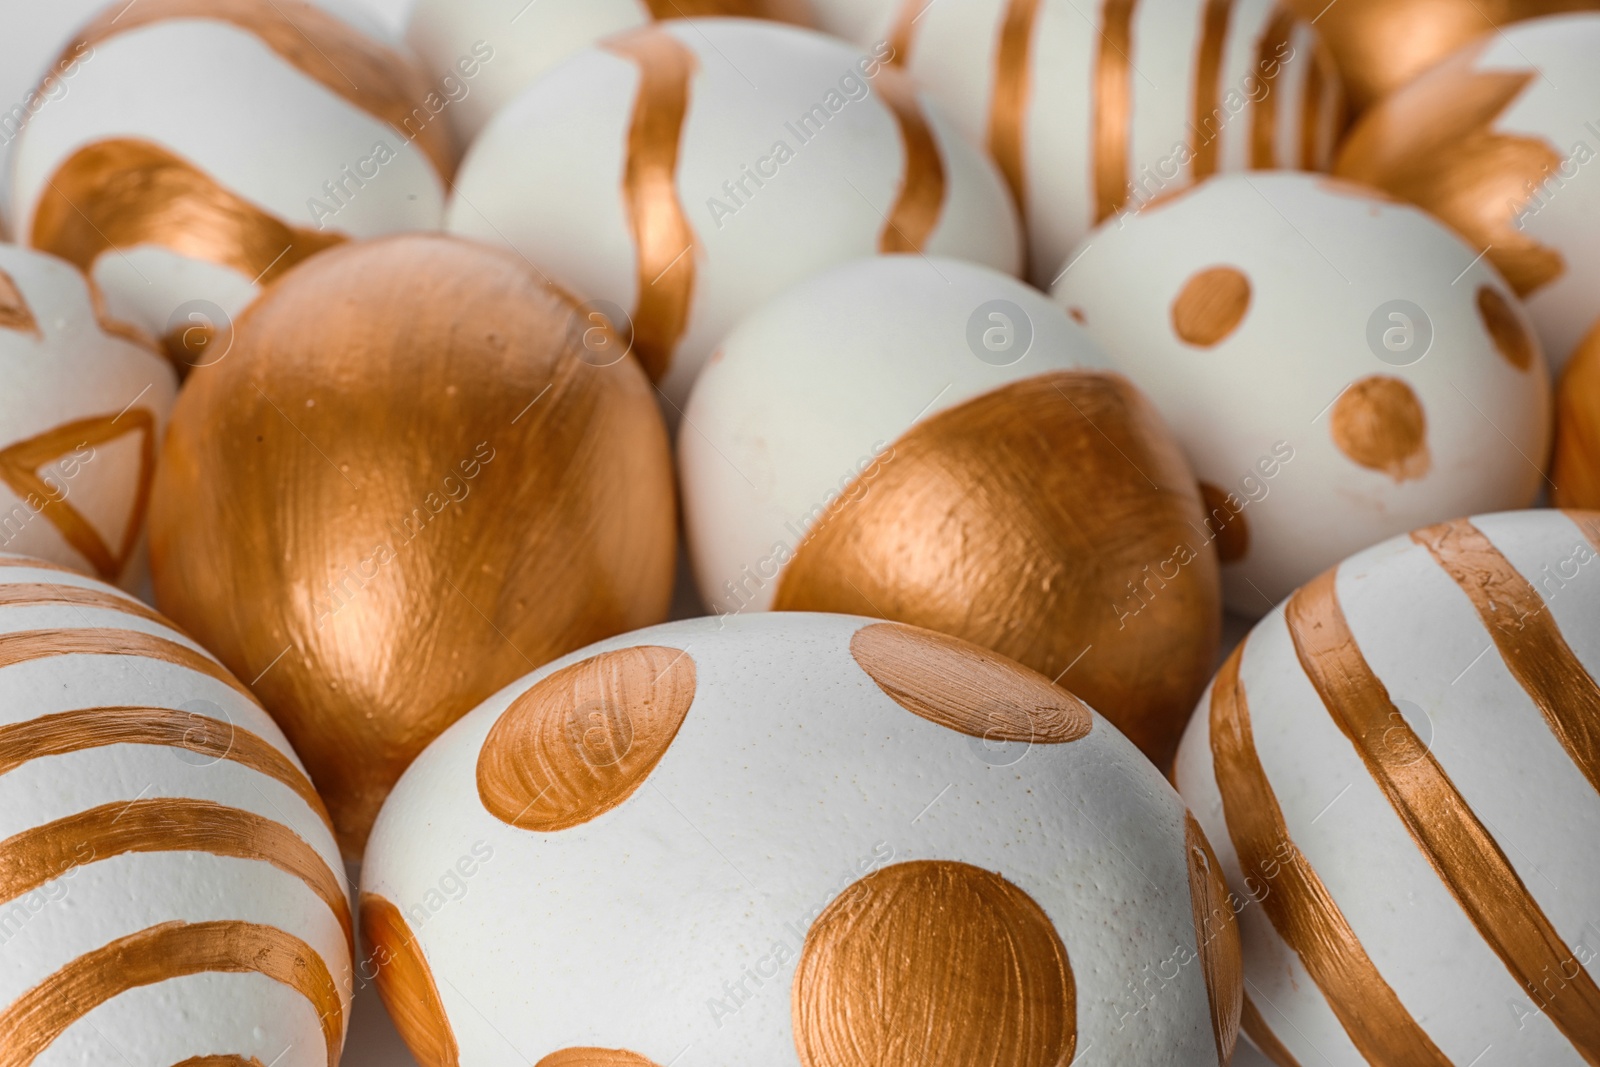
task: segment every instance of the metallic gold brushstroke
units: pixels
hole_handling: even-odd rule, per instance
[[[94,316],[98,325],[103,333],[137,346],[169,364],[173,361],[167,350],[154,338],[139,326],[117,318],[110,313],[102,290],[90,274],[83,275],[87,287]],[[186,368],[173,368],[180,371]]]
[[[290,225],[229,190],[187,160],[155,144],[137,139],[108,139],[83,146],[61,164],[40,196],[33,218],[30,243],[73,263],[87,274],[102,254],[146,244],[161,246],[176,254],[225,266],[262,284],[269,283],[308,257],[347,240],[343,235]]]
[[[917,88],[909,75],[897,70],[886,69],[875,79],[881,98],[892,114],[900,131],[905,160],[901,185],[878,241],[879,252],[885,254],[922,252],[938,225],[947,195],[947,177],[939,146],[921,103]]]
[[[1240,325],[1248,312],[1252,298],[1252,287],[1248,276],[1238,269],[1230,266],[1215,266],[1200,271],[1188,279],[1171,306],[1170,317],[1174,333],[1188,345],[1205,348],[1212,347],[1229,337]]]
[[[1129,167],[1132,113],[1132,26],[1137,0],[1104,0],[1101,9],[1101,24],[1091,103],[1093,118],[1092,158],[1095,193],[1095,222],[1101,222],[1121,209],[1130,196]]]
[[[122,595],[103,589],[54,583],[0,583],[0,607],[34,607],[60,605],[118,612],[168,627],[174,624],[130,595]]]
[[[540,1059],[535,1067],[660,1067],[653,1060],[628,1050],[587,1047],[574,1047],[556,1051]]]
[[[1214,538],[1219,560],[1223,564],[1235,563],[1248,555],[1250,544],[1250,531],[1243,509],[1236,510],[1227,503],[1231,494],[1209,483],[1201,482],[1199,487],[1206,510],[1205,523],[1206,529]]]
[[[61,655],[103,655],[140,657],[163,661],[207,675],[232,688],[255,703],[255,698],[248,688],[219,664],[204,654],[172,640],[138,631],[98,628],[92,629],[72,628],[24,631],[0,634],[0,669],[18,664]]]
[[[936,0],[900,0],[886,36],[891,52],[889,64],[903,69],[909,67],[914,39],[919,18]]]
[[[1468,597],[1506,667],[1543,716],[1549,728],[1592,787],[1600,793],[1600,688],[1564,637],[1546,603],[1532,583],[1518,571],[1478,528],[1465,518],[1418,530],[1411,534]]]
[[[1343,391],[1333,405],[1329,418],[1330,434],[1337,448],[1353,462],[1368,469],[1388,474],[1396,483],[1423,478],[1433,466],[1427,442],[1427,423],[1425,411],[1415,393],[1405,381],[1392,376],[1372,375],[1353,383]]]
[[[1281,58],[1296,25],[1295,17],[1284,8],[1276,6],[1257,44],[1256,69],[1265,89],[1261,97],[1252,101],[1251,142],[1251,166],[1255,169],[1274,169],[1278,167],[1278,98],[1280,94],[1278,82],[1285,65]]]
[[[1205,982],[1219,1064],[1228,1065],[1237,1043],[1243,995],[1243,963],[1239,932],[1230,894],[1220,865],[1202,829],[1191,813],[1185,812],[1185,844],[1191,901],[1199,958]]]
[[[459,1067],[459,1049],[428,963],[401,911],[378,893],[363,892],[360,896],[360,919],[362,940],[376,969],[375,984],[392,1021],[420,1067]]]
[[[1525,371],[1531,367],[1536,349],[1534,341],[1522,324],[1510,302],[1494,286],[1484,285],[1479,288],[1476,295],[1476,304],[1480,317],[1498,352],[1516,369]]]
[[[1412,1017],[1375,966],[1323,882],[1294,844],[1280,804],[1256,750],[1247,699],[1239,675],[1245,645],[1240,645],[1228,659],[1214,680],[1210,703],[1211,750],[1226,823],[1245,879],[1270,881],[1270,890],[1256,898],[1284,943],[1295,952],[1360,1055],[1370,1063],[1405,1064],[1409,1067],[1451,1067],[1451,1062]],[[1282,857],[1283,848],[1294,850],[1288,860]]]
[[[281,750],[249,730],[221,720],[180,710],[133,706],[108,706],[60,712],[0,727],[0,776],[31,760],[77,752],[114,744],[133,744],[183,748],[199,756],[227,760],[278,781],[299,796],[332,831],[331,822],[321,800],[309,779]]]
[[[1215,553],[1203,537],[1204,507],[1186,458],[1152,405],[1125,379],[1113,373],[1073,371],[1043,374],[1004,386],[916,423],[815,521],[778,577],[775,610],[815,610],[883,618],[949,634],[994,651],[1062,684],[1126,733],[1159,766],[1166,766],[1210,673],[1220,629],[1220,581]]]
[[[604,41],[600,47],[639,66],[640,78],[626,148],[623,194],[636,247],[638,296],[633,316],[633,350],[654,382],[663,379],[670,368],[674,352],[687,328],[697,276],[698,241],[678,193],[676,176],[683,129],[690,104],[691,84],[698,65],[694,53],[671,34],[652,25]]]
[[[928,1067],[933,1064],[995,1064],[1007,1067],[1063,1067],[1074,1059],[1077,1045],[1076,989],[1067,951],[1050,919],[1032,898],[999,875],[956,861],[917,861],[885,867],[852,884],[829,904],[808,931],[792,983],[791,1006],[794,1040],[801,1067]]]
[[[1069,743],[1089,735],[1093,720],[1088,705],[1044,677],[986,649],[954,637],[896,623],[876,623],[861,628],[852,637],[849,648],[855,661],[883,692],[903,708],[935,724],[978,738],[997,741],[1051,744]]]
[[[1220,108],[1222,64],[1233,7],[1233,0],[1207,0],[1202,23],[1202,31],[1196,62],[1194,83],[1191,94],[1193,105],[1191,120],[1192,148],[1192,176],[1197,182],[1217,172],[1221,130],[1217,123]]]
[[[1241,1028],[1263,1054],[1278,1067],[1300,1067],[1299,1063],[1288,1049],[1271,1030],[1251,998],[1247,993],[1244,997],[1241,1019]]]
[[[52,562],[30,557],[17,556],[8,558],[0,557],[0,567],[20,567],[53,571],[80,577],[84,577],[81,570]]]
[[[1553,502],[1559,507],[1570,509],[1600,509],[1600,321],[1575,350],[1561,374],[1556,391],[1556,420],[1551,474]],[[1595,546],[1600,551],[1600,539]]]
[[[327,1067],[336,1066],[343,1041],[344,1011],[339,990],[324,961],[311,946],[281,929],[238,921],[188,923],[177,921],[150,927],[76,958],[18,999],[0,1015],[0,1067],[28,1067],[68,1028],[103,1004],[128,991],[177,978],[206,973],[256,973],[278,982],[301,994],[316,1015],[324,1036]]]
[[[670,746],[689,711],[695,695],[696,674],[694,661],[686,651],[658,646],[638,646],[599,654],[553,673],[519,696],[494,723],[479,753],[476,772],[478,792],[485,809],[504,823],[535,832],[554,832],[582,824],[620,805],[642,785]]]
[[[1300,169],[1307,171],[1318,171],[1323,169],[1322,139],[1324,98],[1326,87],[1325,57],[1319,43],[1309,59],[1301,97]]]
[[[1573,954],[1530,893],[1497,841],[1477,818],[1433,754],[1402,718],[1381,680],[1371,671],[1347,623],[1336,594],[1336,570],[1327,572],[1300,589],[1287,603],[1286,618],[1299,662],[1336,725],[1348,739],[1418,847],[1484,939],[1525,992],[1589,1064],[1600,1064],[1600,986],[1581,965],[1573,977],[1565,975]],[[1562,984],[1553,992],[1545,985],[1553,978]]]
[[[801,25],[809,25],[799,5],[790,0],[644,0],[652,18],[658,20],[717,17],[743,17],[792,22]]]
[[[10,274],[0,269],[0,329],[34,334],[36,338],[43,339],[43,333],[23,295]]]
[[[994,62],[994,77],[988,122],[987,147],[1008,185],[1019,213],[1023,218],[1027,217],[1026,161],[1026,131],[1032,79],[1032,40],[1043,0],[1008,0],[1000,27]]]
[[[103,41],[156,23],[184,19],[202,19],[224,22],[248,33],[308,78],[417,143],[444,180],[451,179],[458,159],[455,145],[443,123],[418,123],[417,113],[432,117],[424,102],[434,92],[428,80],[410,59],[313,4],[300,0],[140,0],[136,3],[107,7],[83,28],[60,54],[59,64],[72,63]]]

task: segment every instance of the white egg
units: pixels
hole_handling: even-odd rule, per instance
[[[1561,1067],[1595,1062],[1600,1051],[1600,871],[1593,846],[1600,826],[1600,513],[1541,510],[1449,520],[1364,550],[1309,583],[1259,624],[1221,670],[1184,739],[1174,779],[1213,842],[1232,886],[1249,900],[1240,917],[1246,979],[1244,1030],[1275,1063],[1447,1065],[1477,1062]]]
[[[819,33],[753,20],[691,19],[654,24],[580,53],[527,88],[486,128],[463,164],[447,223],[453,232],[514,248],[632,337],[632,349],[674,405],[681,406],[696,373],[729,328],[751,308],[813,272],[878,251],[913,251],[976,260],[1012,272],[1020,266],[1020,238],[999,172],[895,71]]]
[[[1056,1067],[1091,1049],[1108,1062],[1182,1066],[1227,1062],[1240,993],[1230,901],[1203,840],[1172,789],[1120,734],[1062,688],[978,647],[915,628],[843,616],[790,613],[670,624],[599,643],[534,672],[464,717],[413,764],[386,803],[365,857],[361,922],[378,965],[377,983],[420,1063],[472,1066],[518,1061],[537,1065],[713,1063],[855,1067],[987,1062]]]
[[[97,294],[75,268],[57,258],[0,244],[0,414],[0,551],[31,555],[67,565],[133,590],[147,574],[144,519],[158,448],[178,389],[171,364],[148,337],[104,314]]]
[[[819,24],[867,48],[883,41],[972,143],[985,145],[1004,173],[1025,217],[1032,281],[1045,288],[1058,276],[1073,249],[1093,226],[1214,173],[1253,169],[1296,168],[1323,170],[1329,165],[1343,113],[1340,80],[1312,26],[1270,0],[972,0],[814,0]]]
[[[275,1063],[282,1067],[334,1067],[343,1042],[351,992],[351,913],[343,871],[325,810],[283,736],[241,682],[157,613],[111,587],[41,561],[0,555],[0,961],[0,1062],[15,1064]]]
[[[408,58],[336,16],[301,0],[145,0],[106,8],[61,49],[64,93],[34,114],[15,143],[11,164],[13,223],[19,240],[72,261],[101,284],[113,313],[137,323],[195,363],[214,362],[220,353],[196,348],[207,330],[221,332],[261,287],[313,253],[344,240],[440,226],[454,151],[451,136],[431,105],[430,86]]]
[[[1092,233],[1054,294],[1111,353],[1115,362],[1154,400],[1185,447],[1204,488],[1221,549],[1227,607],[1257,617],[1301,583],[1356,550],[1419,525],[1477,511],[1527,506],[1539,492],[1550,436],[1550,384],[1538,343],[1510,287],[1481,256],[1428,214],[1334,179],[1280,173],[1222,176]]]

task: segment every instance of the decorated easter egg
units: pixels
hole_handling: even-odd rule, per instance
[[[1201,481],[1221,561],[1226,602],[1235,611],[1258,617],[1299,584],[1359,548],[1414,527],[1479,510],[1527,506],[1538,495],[1550,436],[1549,385],[1540,346],[1510,286],[1476,251],[1422,211],[1350,184],[1303,174],[1219,176],[1126,222],[1097,230],[1084,245],[1082,268],[1067,272],[1054,294],[1111,353],[1118,366],[1151,397],[1181,441]]]
[[[1465,47],[1370,110],[1351,132],[1340,152],[1337,173],[1382,188],[1441,217],[1497,267],[1524,301],[1554,368],[1558,371],[1600,315],[1600,179],[1590,164],[1600,157],[1600,69],[1592,60],[1600,44],[1600,13],[1544,18],[1516,24]]]
[[[152,570],[159,604],[250,684],[296,745],[328,803],[345,849],[356,854],[388,789],[407,764],[440,730],[509,680],[576,647],[665,618],[674,571],[675,509],[668,439],[647,380],[616,339],[592,351],[577,306],[511,253],[440,235],[410,235],[352,245],[320,256],[271,287],[240,322],[229,357],[192,375],[174,413],[151,505]]]
[[[148,607],[111,587],[44,561],[0,555],[0,960],[0,1064],[277,1064],[281,1067],[331,1067],[338,1062],[350,1008],[352,913],[339,853],[325,809],[283,735],[246,687],[189,637]]]
[[[422,0],[411,10],[407,39],[429,72],[440,71],[444,98],[450,101],[447,121],[462,145],[469,145],[497,110],[551,67],[603,38],[659,20],[714,16],[738,16],[807,22],[809,0],[549,0],[523,6],[523,0]]]
[[[62,56],[81,56],[68,92],[33,116],[17,141],[12,160],[12,213],[18,239],[77,264],[102,286],[112,311],[154,333],[188,365],[219,360],[230,320],[258,291],[297,263],[348,238],[439,227],[446,183],[455,159],[450,134],[425,103],[431,89],[410,59],[305,0],[144,0],[110,5],[65,46]]]
[[[711,19],[656,23],[585,50],[529,87],[486,128],[463,165],[448,217],[451,231],[516,249],[556,280],[591,301],[593,314],[615,326],[673,405],[681,406],[694,376],[728,328],[757,304],[821,269],[880,251],[952,255],[1015,272],[1021,261],[1016,221],[999,174],[880,54],[866,56],[815,32],[753,20]]]
[[[1551,475],[1553,500],[1560,506],[1600,510],[1600,323],[1570,359],[1560,381],[1557,396],[1556,428]]]
[[[893,255],[858,261],[806,282],[756,311],[730,334],[696,386],[678,445],[690,551],[703,600],[720,614],[767,610],[831,611],[888,618],[957,635],[1020,661],[1089,700],[1161,766],[1168,765],[1191,709],[1213,668],[1221,617],[1217,565],[1193,473],[1151,403],[1109,366],[1103,350],[1043,294],[989,268],[952,260]]]
[[[1600,1060],[1600,886],[1592,844],[1600,831],[1600,513],[1542,510],[1449,520],[1366,549],[1308,583],[1260,623],[1222,668],[1183,738],[1175,778],[1245,904],[1240,913],[1246,981],[1243,1028],[1274,1063],[1449,1065],[1474,1062],[1574,1067]]]
[[[1271,0],[1104,0],[1089,4],[1050,0],[819,0],[819,21],[864,46],[883,41],[973,143],[984,145],[1000,167],[1025,218],[1031,278],[1044,288],[1061,272],[1073,248],[1095,224],[1136,211],[1147,201],[1215,173],[1252,168],[1327,169],[1339,127],[1342,97],[1338,78],[1312,27]]]
[[[145,578],[144,520],[159,441],[176,395],[177,381],[170,363],[147,335],[106,315],[98,293],[70,263],[9,245],[0,245],[0,442],[0,552],[22,553],[63,564],[131,589]]]
[[[993,652],[923,629],[847,616],[782,613],[676,623],[599,643],[519,680],[452,727],[407,772],[383,810],[363,867],[360,919],[386,1003],[422,1067],[503,1063],[509,1044],[527,1064],[560,1065],[748,1062],[781,1067],[915,1067],[930,1064],[1068,1065],[1091,1049],[1108,1062],[1184,1067],[1228,1062],[1241,998],[1234,907],[1204,837],[1171,788],[1125,738],[1069,692]]]

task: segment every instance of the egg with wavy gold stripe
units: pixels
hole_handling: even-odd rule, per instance
[[[508,1044],[538,1067],[662,1067],[683,1057],[790,1067],[924,1067],[931,1064],[1061,1067],[1094,1048],[1111,1061],[1177,1067],[1228,1062],[1242,1002],[1233,902],[1205,836],[1160,774],[1119,733],[1074,695],[1010,660],[955,638],[895,623],[839,615],[772,613],[674,623],[593,644],[516,681],[451,727],[411,767],[385,803],[363,864],[362,913],[382,995],[422,1067],[484,1067],[502,1062]]]
[[[42,560],[0,555],[0,954],[0,1063],[8,1067],[53,1063],[277,1063],[286,1067],[334,1067],[340,1058],[351,1001],[353,916],[339,853],[326,811],[282,733],[241,682],[171,622],[117,589]]]

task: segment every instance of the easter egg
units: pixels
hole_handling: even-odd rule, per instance
[[[109,5],[62,48],[63,60],[79,57],[67,91],[32,117],[16,142],[12,160],[12,213],[18,239],[73,262],[100,283],[112,311],[164,340],[177,358],[192,366],[218,360],[232,318],[267,284],[310,256],[349,239],[439,227],[455,153],[448,130],[424,104],[430,88],[409,58],[305,0],[145,0]]]
[[[1560,506],[1600,510],[1600,323],[1596,328],[1574,354],[1560,379],[1557,397],[1556,431],[1551,474],[1553,500]]]
[[[646,379],[613,337],[609,363],[583,345],[586,328],[576,305],[514,254],[441,235],[412,235],[356,244],[321,255],[272,286],[240,321],[229,357],[192,375],[174,413],[151,506],[152,569],[158,603],[252,686],[300,752],[329,805],[345,849],[356,855],[389,786],[438,731],[510,680],[576,646],[665,619],[673,574],[675,523],[671,459],[661,419]]]
[[[1032,281],[1047,288],[1067,263],[1070,252],[1095,224],[1139,210],[1145,202],[1221,171],[1280,168],[1327,169],[1339,128],[1342,100],[1339,80],[1312,27],[1271,0],[1104,0],[1088,4],[1060,0],[819,0],[819,22],[864,46],[883,41],[973,143],[985,146],[1004,174],[1025,219]]]
[[[350,1008],[352,914],[339,854],[324,807],[283,735],[241,682],[161,615],[112,587],[43,561],[0,555],[0,945],[0,1064],[278,1064],[282,1067],[332,1067],[338,1062]]]
[[[1300,584],[1355,550],[1418,526],[1474,511],[1527,506],[1539,492],[1550,435],[1549,386],[1540,346],[1508,283],[1470,247],[1423,211],[1350,184],[1304,174],[1222,175],[1088,238],[1081,266],[1065,275],[1054,294],[1111,353],[1116,365],[1148,394],[1177,434],[1202,483],[1230,610],[1258,617]]]
[[[1513,25],[1463,48],[1368,111],[1342,145],[1336,169],[1338,174],[1382,188],[1441,217],[1499,269],[1525,303],[1553,367],[1558,371],[1600,315],[1600,178],[1589,164],[1600,157],[1600,72],[1592,58],[1600,43],[1600,13],[1541,18]]]
[[[1592,843],[1600,833],[1600,553],[1600,513],[1542,510],[1450,520],[1368,548],[1309,582],[1259,624],[1222,668],[1184,738],[1174,778],[1214,846],[1231,885],[1247,901],[1239,914],[1246,980],[1243,1030],[1276,1063],[1450,1065],[1474,1061],[1575,1067],[1600,1059],[1600,886]]]
[[[596,644],[517,681],[449,729],[409,770],[384,807],[363,867],[360,917],[385,1001],[422,1067],[499,1064],[513,1047],[523,1062],[550,1066],[749,1062],[780,1067],[892,1067],[979,1063],[1058,1067],[1092,1049],[1107,1062],[1181,1066],[1226,1063],[1234,1045],[1240,993],[1233,906],[1203,835],[1162,777],[1120,734],[1064,689],[996,654],[927,630],[847,616],[780,613],[675,623]]]
[[[1105,714],[1160,766],[1169,763],[1189,712],[1213,668],[1221,616],[1216,556],[1205,540],[1204,508],[1181,450],[1148,401],[1109,366],[1104,351],[1044,295],[997,271],[954,260],[895,255],[860,261],[819,276],[760,308],[729,335],[692,395],[678,447],[688,541],[702,599],[717,613],[778,610],[832,611],[889,618],[957,635],[1016,659],[1073,690]]]
[[[815,32],[751,20],[711,19],[664,22],[610,39],[553,69],[509,104],[484,131],[463,164],[447,219],[451,232],[514,248],[560,283],[590,301],[594,314],[630,338],[631,348],[672,405],[681,406],[695,375],[724,333],[757,304],[819,270],[880,251],[957,256],[1014,272],[1021,261],[1016,221],[999,174],[881,55],[864,55]]]
[[[807,22],[807,0],[550,0],[524,5],[523,0],[420,0],[412,10],[406,37],[427,70],[443,72],[444,98],[450,101],[447,121],[462,145],[469,145],[495,113],[547,70],[603,38],[660,20],[712,16],[737,16]]]
[[[176,377],[166,357],[145,334],[106,315],[98,293],[70,263],[8,245],[0,245],[0,412],[0,552],[23,553],[66,565],[128,588],[136,588],[145,578],[144,520],[160,439],[177,391]]]

